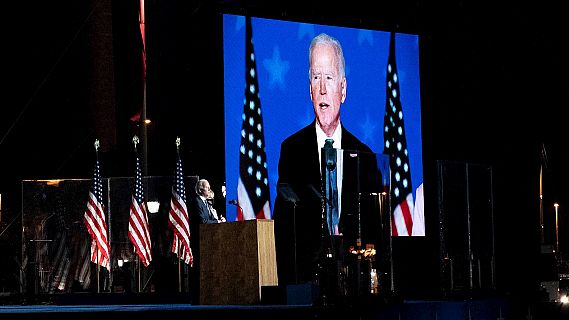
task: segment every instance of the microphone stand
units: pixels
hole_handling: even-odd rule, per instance
[[[334,227],[333,222],[332,211],[334,207],[333,198],[334,200],[333,193],[333,187],[331,179],[331,173],[333,170],[334,164],[329,162],[327,166],[328,184],[328,195],[327,200],[328,206],[327,217],[328,229],[330,244],[329,250],[332,250],[328,255],[329,259],[333,259],[335,255],[334,244]]]
[[[298,284],[298,275],[297,256],[297,240],[296,219],[296,208],[297,206],[296,201],[292,200],[293,208],[293,251],[294,279],[294,284]]]
[[[328,295],[327,288],[328,284],[326,280],[327,272],[326,274],[327,269],[326,266],[327,254],[325,246],[327,234],[329,234],[328,224],[326,215],[327,211],[326,209],[329,205],[329,200],[328,200],[324,191],[321,187],[319,192],[313,185],[309,185],[309,188],[317,195],[321,202],[321,250],[319,254],[320,256],[318,260],[318,273],[315,278],[317,284],[320,288],[320,300],[319,304],[322,306],[328,306]]]
[[[242,207],[240,207],[239,203],[236,201],[238,200],[231,200],[230,199],[229,204],[235,205],[239,210],[241,210],[242,213],[243,211]]]
[[[362,239],[361,216],[361,199],[360,176],[360,156],[359,152],[356,152],[357,155],[356,160],[356,184],[358,200],[357,215],[357,221],[358,233],[356,241],[356,249],[358,253],[356,264],[356,296],[360,296],[361,292],[361,277],[362,247]]]
[[[335,227],[333,221],[333,212],[334,206],[337,206],[334,200],[334,195],[333,184],[336,181],[332,181],[332,172],[335,168],[337,171],[337,165],[336,161],[328,159],[326,167],[327,171],[328,188],[327,201],[327,225],[326,231],[328,232],[329,240],[329,245],[326,257],[328,261],[327,266],[326,275],[328,279],[327,283],[329,287],[327,288],[330,293],[334,292],[334,296],[339,297],[341,292],[342,285],[341,284],[341,272],[340,261],[336,258],[338,257],[335,246],[335,241],[334,237],[335,233]],[[335,282],[336,284],[336,288],[334,288],[330,285]]]
[[[293,252],[294,284],[298,284],[298,275],[297,254],[297,235],[296,214],[297,202],[301,201],[288,183],[279,183],[277,187],[277,191],[279,195],[283,198],[285,202],[290,202],[293,206],[292,222],[293,240]]]

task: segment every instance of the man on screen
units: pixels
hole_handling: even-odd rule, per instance
[[[312,40],[309,50],[309,90],[314,110],[315,118],[312,123],[286,138],[281,145],[278,173],[278,189],[284,186],[295,193],[297,199],[291,202],[289,192],[278,192],[274,213],[279,284],[305,283],[317,280],[318,266],[321,262],[323,243],[332,237],[339,245],[335,246],[339,257],[347,252],[347,246],[353,245],[362,222],[366,222],[361,235],[369,242],[377,241],[371,238],[380,236],[371,230],[374,225],[365,215],[370,211],[359,213],[359,194],[377,188],[381,181],[371,149],[352,134],[340,122],[340,107],[346,101],[347,83],[345,72],[345,63],[341,44],[338,40],[326,34],[320,34]],[[327,139],[333,139],[332,145],[334,149],[345,150],[337,153],[334,164],[337,174],[334,182],[337,186],[337,203],[332,204],[338,208],[339,223],[327,228],[323,218],[324,208],[330,197],[326,195],[326,182],[327,167],[321,163],[321,153]]]

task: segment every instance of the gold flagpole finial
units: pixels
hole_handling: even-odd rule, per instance
[[[176,145],[177,149],[179,149],[181,142],[181,140],[178,136],[176,139]]]
[[[96,151],[98,151],[100,146],[100,143],[98,139],[95,139],[94,146]]]
[[[137,135],[136,134],[133,138],[133,142],[136,150],[136,148],[138,143],[139,143],[139,139]]]

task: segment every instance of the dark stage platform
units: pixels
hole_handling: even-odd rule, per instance
[[[166,317],[170,319],[245,319],[249,320],[264,319],[328,319],[413,320],[496,319],[569,319],[569,305],[558,303],[525,303],[503,299],[431,301],[417,300],[390,302],[381,301],[369,302],[359,306],[346,306],[324,307],[309,305],[238,305],[208,306],[179,303],[142,304],[128,303],[123,297],[116,296],[117,303],[110,302],[111,296],[107,296],[104,300],[93,300],[91,304],[48,304],[6,305],[0,306],[0,319],[78,319],[85,320],[92,319],[140,316],[153,318]],[[127,302],[123,305],[118,302]]]

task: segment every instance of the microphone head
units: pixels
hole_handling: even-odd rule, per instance
[[[329,161],[328,159],[327,164],[328,169],[333,169],[335,164],[334,165],[334,161],[330,160]]]
[[[329,170],[333,169],[336,165],[336,150],[334,149],[328,149],[326,152],[325,157],[326,161],[326,165]]]

